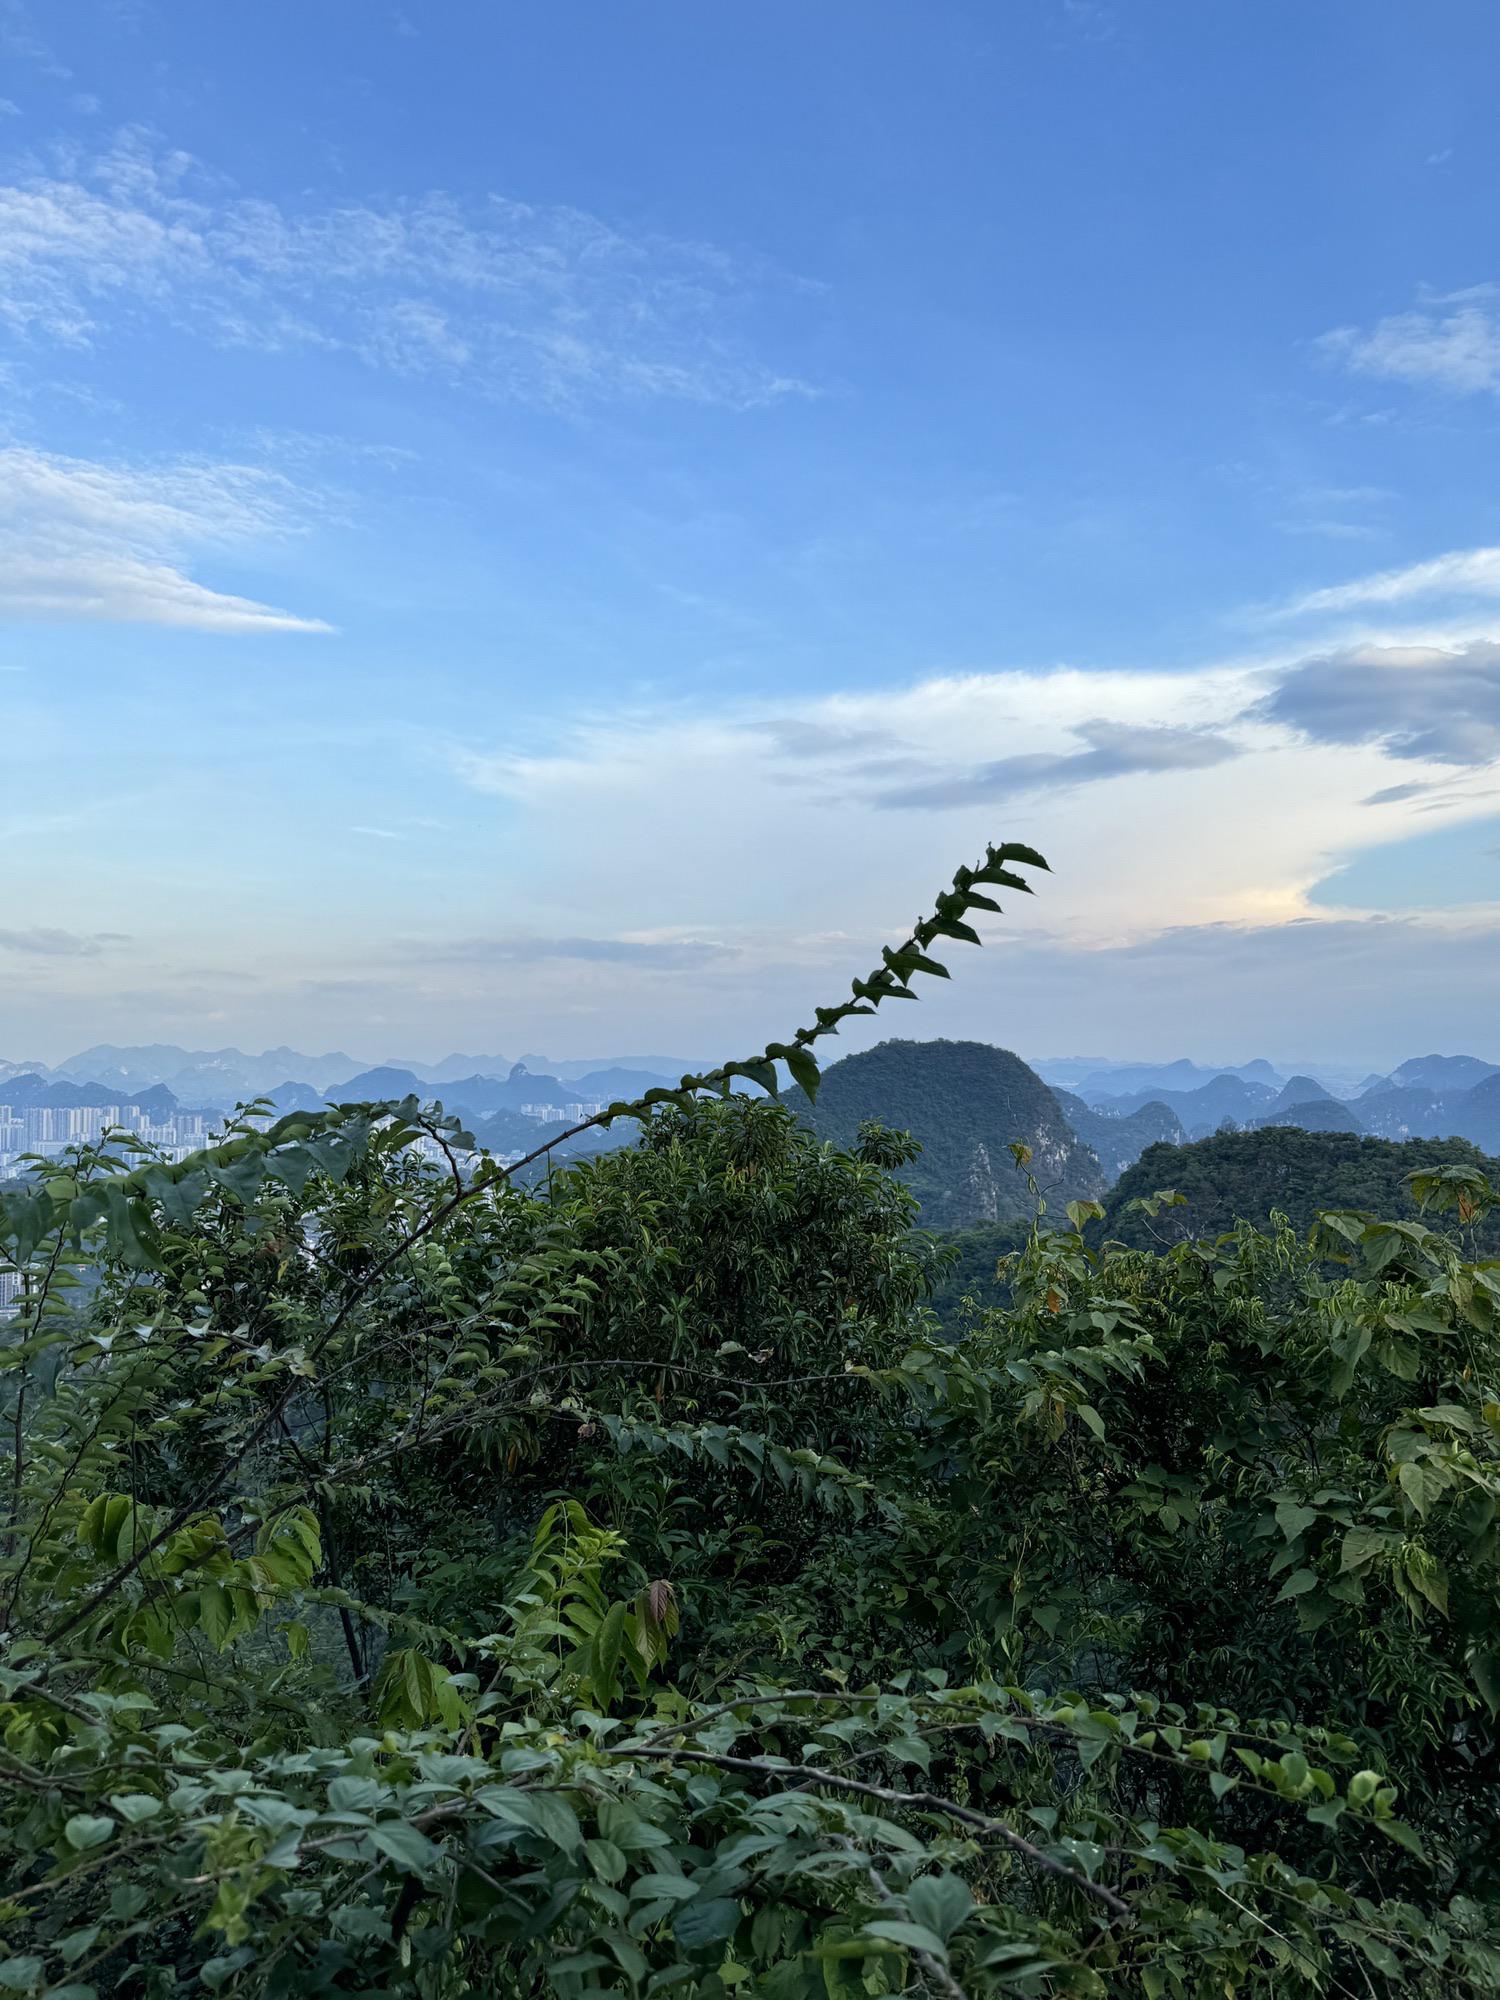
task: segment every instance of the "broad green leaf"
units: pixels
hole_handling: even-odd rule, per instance
[[[973,1907],[973,1896],[965,1883],[957,1875],[921,1876],[909,1886],[906,1902],[914,1919],[946,1942],[964,1921]]]
[[[418,1874],[429,1872],[441,1859],[441,1850],[416,1827],[406,1820],[383,1820],[371,1827],[369,1837],[378,1850],[394,1862],[404,1872]]]
[[[741,1914],[739,1902],[726,1898],[707,1898],[685,1904],[674,1912],[672,1919],[672,1928],[677,1941],[687,1949],[695,1950],[731,1937],[739,1925]]]

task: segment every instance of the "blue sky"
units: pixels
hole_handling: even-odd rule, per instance
[[[0,804],[0,1054],[55,1059],[86,1040],[342,1044],[357,1054],[667,1046],[702,1055],[794,1026],[988,838],[1032,839],[1056,874],[924,1012],[919,1027],[1054,1052],[1311,1055],[1386,1066],[1417,1048],[1484,1045],[1500,994],[1494,821],[1500,739],[1500,259],[1492,241],[1500,149],[1491,103],[1500,21],[1490,5],[1061,0],[735,7],[156,0],[0,0],[0,725],[10,752]]]

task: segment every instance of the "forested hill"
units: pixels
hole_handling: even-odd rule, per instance
[[[819,1135],[846,1149],[854,1144],[860,1124],[868,1119],[912,1134],[923,1150],[901,1175],[921,1201],[923,1226],[942,1229],[1002,1220],[1032,1212],[1025,1178],[1009,1151],[1012,1141],[1022,1140],[1032,1151],[1031,1170],[1056,1208],[1075,1198],[1102,1198],[1106,1180],[1092,1151],[1074,1134],[1048,1086],[1014,1053],[976,1042],[891,1040],[835,1063],[824,1074],[815,1107],[797,1090],[787,1100]]]
[[[1108,1180],[1112,1182],[1152,1144],[1182,1144],[1187,1136],[1178,1115],[1161,1101],[1151,1100],[1131,1114],[1111,1114],[1095,1110],[1081,1098],[1054,1086],[1053,1095],[1073,1133],[1093,1149]]]
[[[1298,1230],[1306,1229],[1320,1210],[1354,1209],[1394,1219],[1417,1214],[1406,1176],[1427,1165],[1473,1165],[1490,1174],[1500,1172],[1500,1163],[1488,1159],[1466,1140],[1418,1139],[1396,1142],[1338,1132],[1269,1127],[1251,1132],[1218,1135],[1183,1146],[1153,1145],[1123,1174],[1108,1197],[1105,1233],[1140,1248],[1226,1230],[1241,1218],[1261,1225],[1274,1210],[1285,1214]],[[1150,1218],[1125,1212],[1133,1200],[1169,1187],[1189,1197],[1187,1203]]]

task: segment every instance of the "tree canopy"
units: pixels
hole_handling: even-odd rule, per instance
[[[1140,1248],[1229,1229],[1241,1218],[1260,1225],[1279,1213],[1305,1231],[1321,1210],[1349,1208],[1397,1219],[1416,1217],[1421,1206],[1412,1191],[1411,1175],[1434,1166],[1469,1167],[1487,1173],[1497,1168],[1465,1140],[1425,1138],[1398,1142],[1340,1132],[1269,1126],[1254,1131],[1223,1133],[1182,1146],[1151,1145],[1121,1177],[1106,1200],[1105,1230]],[[1162,1188],[1172,1188],[1185,1199],[1168,1210],[1152,1213],[1133,1205]]]
[[[776,1103],[731,1093],[731,1074],[816,1085],[808,1035],[637,1106],[639,1140],[530,1188],[467,1149],[453,1122],[406,1101],[249,1126],[182,1167],[87,1147],[2,1196],[0,1240],[24,1287],[3,1360],[0,1992],[72,2000],[169,1994],[614,1997],[1123,1996],[1500,1993],[1495,1717],[1500,1701],[1500,1276],[1472,1255],[1470,1232],[1499,1196],[1470,1168],[1435,1169],[1412,1189],[1428,1220],[1328,1219],[1155,1249],[1089,1247],[1096,1204],[1047,1209],[1007,1272],[1008,1302],[950,1341],[924,1302],[932,1261],[900,1181],[910,1143],[878,1127],[832,1143]],[[874,1006],[925,967],[894,951],[852,1004]],[[957,893],[1029,859],[997,850]]]

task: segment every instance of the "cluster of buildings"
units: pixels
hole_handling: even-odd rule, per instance
[[[150,1114],[133,1105],[67,1107],[47,1106],[13,1107],[0,1102],[0,1178],[23,1171],[24,1156],[56,1157],[71,1147],[98,1143],[107,1131],[126,1132],[160,1149],[168,1159],[179,1160],[210,1142],[210,1115],[200,1111],[177,1110],[164,1120],[153,1119]]]
[[[519,1106],[520,1115],[540,1122],[576,1124],[604,1109],[610,1100],[601,1097],[559,1105],[548,1103],[525,1103]]]

